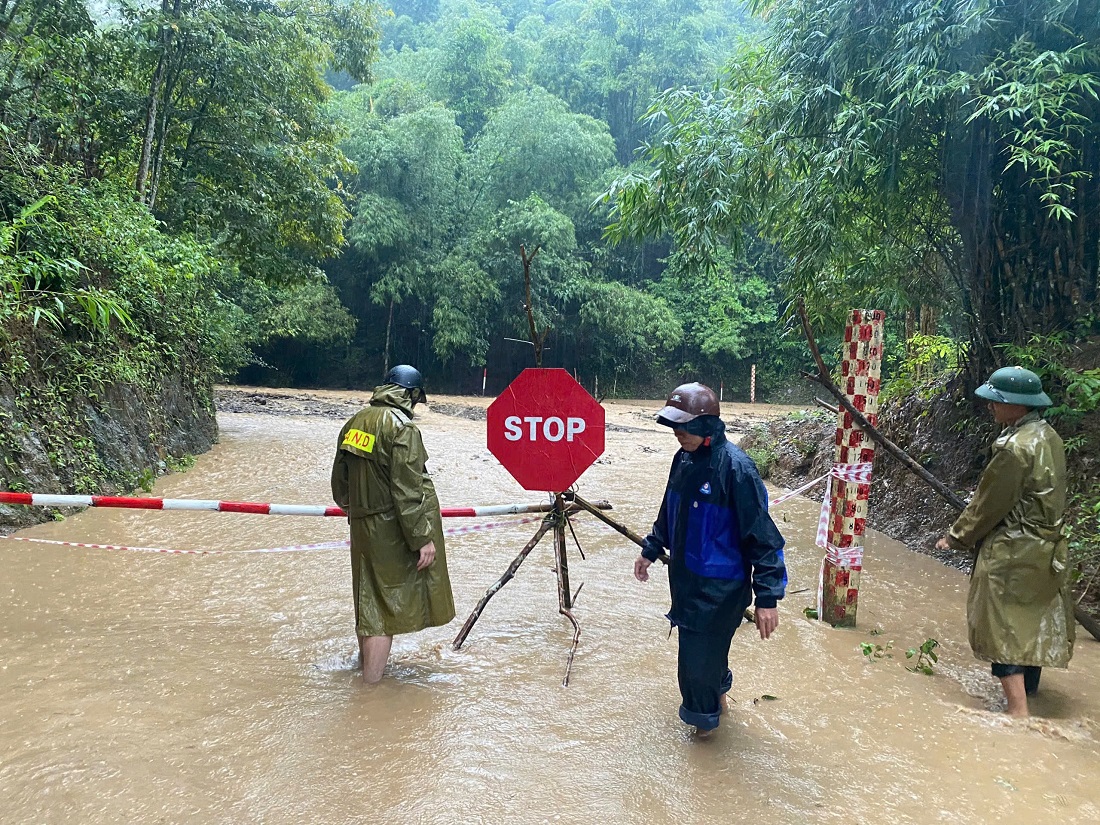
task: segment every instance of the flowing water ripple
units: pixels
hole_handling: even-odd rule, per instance
[[[511,582],[491,601],[460,652],[450,648],[462,620],[534,531],[535,524],[454,538],[446,544],[459,615],[450,625],[395,639],[390,675],[374,688],[361,684],[350,606],[350,568],[342,550],[243,556],[161,556],[11,543],[0,545],[0,821],[16,823],[487,823],[596,822],[653,825],[757,820],[773,823],[984,823],[1002,820],[1100,822],[1097,784],[1100,655],[1096,643],[1082,638],[1070,670],[1045,672],[1033,719],[1017,723],[1000,714],[1000,688],[965,642],[965,577],[878,535],[870,535],[857,630],[833,630],[802,615],[813,599],[820,553],[813,546],[819,503],[797,498],[775,510],[788,544],[791,586],[776,637],[764,644],[744,627],[733,640],[733,710],[710,741],[698,741],[677,719],[676,640],[668,636],[666,575],[641,586],[629,575],[636,548],[584,516],[574,524],[588,560],[570,554],[572,587],[585,583],[575,612],[583,628],[570,687],[560,687],[572,630],[558,612],[549,541],[536,549]],[[226,413],[220,443],[188,472],[159,480],[160,496],[326,503],[329,465],[340,420]],[[347,525],[336,519],[91,510],[21,533],[52,539],[187,549],[239,550],[346,539]],[[609,404],[608,458],[582,478],[581,494],[613,501],[616,517],[643,533],[654,517],[675,442],[648,419],[656,405]],[[421,416],[431,469],[445,504],[483,504],[530,500],[484,450],[484,422],[428,412]],[[942,656],[932,677],[906,671],[904,649],[937,638]],[[859,645],[892,642],[890,657],[868,663]]]

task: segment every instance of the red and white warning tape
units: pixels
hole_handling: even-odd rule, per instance
[[[184,550],[103,544],[74,542],[44,539],[29,537],[7,536],[0,539],[7,541],[17,541],[71,547],[110,550],[114,550],[181,555],[204,555],[221,553],[226,551],[196,550]]]
[[[280,553],[317,550],[346,549],[351,545],[348,541],[335,541],[246,550],[186,550],[74,542],[15,536],[7,536],[0,539],[70,547],[181,555],[231,555],[269,553]],[[478,524],[454,528],[447,528],[443,532],[446,537],[486,531],[502,527],[525,524],[540,521],[542,517],[533,517],[513,521]]]
[[[267,515],[315,516],[346,517],[346,512],[335,506],[223,501],[215,500],[171,499],[148,497],[136,497],[69,495],[6,492],[0,491],[0,504],[55,507],[98,507],[155,510],[174,510],[228,512]],[[470,517],[508,515],[549,511],[553,505],[548,502],[534,504],[515,503],[515,504],[441,508],[442,517]]]
[[[776,506],[807,491],[830,476],[827,474],[810,481],[798,488],[769,501],[769,506]]]
[[[828,558],[838,564],[850,566],[859,564],[862,559],[862,547],[837,548],[828,542],[828,527],[832,512],[831,508],[832,486],[831,480],[826,487],[819,518],[818,529],[815,544],[826,549]],[[872,474],[872,463],[858,463],[856,464],[834,464],[829,473],[829,477],[856,484],[870,484]]]
[[[347,516],[343,510],[334,506],[280,504],[271,503],[137,497],[64,495],[0,492],[0,504],[58,507],[99,507],[156,510],[178,510],[224,512],[272,515],[330,516]],[[9,536],[6,540],[32,542],[84,548],[189,555],[272,553],[348,548],[348,542],[327,542],[248,550],[183,550],[72,542]],[[551,502],[533,504],[515,504],[441,508],[442,517],[472,517],[546,512],[552,508]],[[870,464],[835,465],[829,474],[814,479],[769,501],[770,506],[775,506],[803,493],[830,476],[865,484],[870,480]],[[472,525],[444,530],[444,535],[451,536],[484,531],[511,525],[521,525],[540,520],[536,517],[514,521]],[[818,532],[818,545],[823,546],[830,510],[830,485],[827,485]]]

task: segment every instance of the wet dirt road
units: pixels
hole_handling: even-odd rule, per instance
[[[737,820],[779,823],[974,823],[1045,820],[1099,822],[1100,645],[1085,636],[1069,671],[1046,671],[1032,721],[1016,724],[995,713],[999,689],[965,644],[965,576],[876,534],[869,537],[857,630],[835,630],[806,618],[820,556],[813,543],[819,503],[798,498],[772,511],[785,535],[792,592],[780,606],[781,629],[768,643],[743,628],[733,641],[734,709],[712,741],[695,741],[676,717],[675,639],[668,639],[666,575],[659,569],[646,586],[629,575],[636,548],[585,516],[576,523],[588,560],[571,555],[572,586],[585,582],[575,611],[583,631],[570,687],[560,686],[572,629],[558,614],[551,546],[545,541],[490,604],[460,652],[448,646],[468,612],[534,532],[534,523],[447,540],[458,616],[450,626],[396,639],[392,676],[371,690],[356,676],[348,564],[345,551],[175,556],[0,541],[0,823],[542,823],[704,823]],[[160,480],[155,495],[325,504],[338,417],[224,413],[221,442],[188,472]],[[242,550],[347,538],[341,520],[206,513],[91,510],[17,535],[52,539],[186,549]],[[649,421],[645,407],[609,403],[608,452],[580,481],[582,495],[612,500],[617,518],[643,533],[654,517],[676,441]],[[419,418],[444,505],[532,501],[485,450],[484,422],[426,410]],[[942,657],[933,678],[906,671],[903,651],[938,638]],[[890,646],[891,658],[865,662],[860,642]]]

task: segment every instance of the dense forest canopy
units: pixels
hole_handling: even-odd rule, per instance
[[[709,261],[752,226],[777,244],[791,263],[784,276],[787,294],[806,294],[819,313],[864,303],[899,312],[919,306],[925,322],[946,315],[958,337],[967,340],[973,380],[1030,344],[1041,354],[1045,339],[1079,337],[1095,329],[1100,244],[1100,4],[1096,0],[754,0],[749,6],[769,24],[758,46],[737,51],[719,87],[712,90],[673,89],[660,95],[649,116],[660,128],[648,148],[649,167],[626,176],[609,191],[619,217],[614,231],[620,237],[672,234],[677,245],[698,261]]]
[[[976,376],[1010,356],[1054,373],[1051,356],[1094,330],[1100,238],[1100,150],[1097,143],[1100,0],[753,0],[744,5],[720,0],[401,0],[389,8],[362,0],[98,0],[0,0],[0,330],[13,353],[31,329],[79,352],[96,336],[112,342],[119,372],[130,358],[192,358],[203,372],[273,383],[369,386],[396,360],[418,363],[438,390],[476,390],[487,366],[492,393],[533,360],[525,304],[524,256],[529,264],[536,329],[547,330],[545,364],[568,367],[600,394],[654,392],[685,376],[723,384],[743,398],[753,364],[764,391],[788,385],[805,352],[788,327],[791,299],[802,294],[825,337],[853,305],[883,308],[890,314],[891,375],[963,358]]]
[[[345,180],[352,210],[347,251],[324,268],[358,322],[355,338],[339,362],[323,347],[276,341],[262,353],[263,359],[309,382],[367,384],[397,358],[421,364],[439,387],[456,390],[480,389],[482,366],[490,369],[490,390],[499,389],[522,367],[532,364],[520,247],[535,253],[530,266],[536,329],[549,331],[544,364],[574,369],[593,390],[601,380],[601,393],[651,391],[679,374],[704,373],[709,381],[747,384],[752,362],[775,381],[789,370],[780,338],[778,278],[782,264],[762,243],[752,266],[744,256],[727,260],[722,273],[707,273],[680,260],[664,237],[613,246],[604,236],[608,210],[598,200],[613,180],[625,174],[651,129],[643,117],[654,95],[670,87],[709,85],[752,26],[740,5],[716,2],[529,2],[494,4],[469,2],[397,3],[383,28],[375,83],[346,88],[332,104],[349,133],[342,146],[358,172]],[[705,283],[707,301],[692,302],[684,297]]]
[[[86,350],[96,335],[95,349],[119,354],[111,368],[125,374],[128,361],[153,352],[161,359],[190,358],[207,377],[221,368],[231,370],[253,357],[250,349],[274,334],[298,334],[323,339],[349,335],[353,322],[337,301],[317,264],[342,250],[348,210],[337,186],[338,176],[352,168],[339,146],[340,128],[326,107],[331,92],[323,73],[333,67],[366,81],[376,52],[375,7],[357,0],[313,0],[291,3],[253,3],[236,0],[164,0],[160,3],[101,4],[93,16],[81,0],[0,0],[0,291],[0,328],[8,357],[21,350],[30,332],[56,335],[53,345]],[[332,322],[323,329],[314,313],[286,312],[287,303],[321,304]]]

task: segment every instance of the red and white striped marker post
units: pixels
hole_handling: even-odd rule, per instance
[[[750,378],[750,403],[755,403],[756,373],[756,366],[755,363],[751,365]]]
[[[835,627],[855,627],[870,487],[871,466],[875,451],[874,443],[855,423],[850,413],[842,408],[838,412],[833,470],[826,496],[828,507],[823,506],[817,544],[825,548],[820,594],[819,617]],[[841,388],[857,410],[863,413],[871,425],[876,425],[883,349],[884,312],[875,310],[853,310],[845,330]]]

